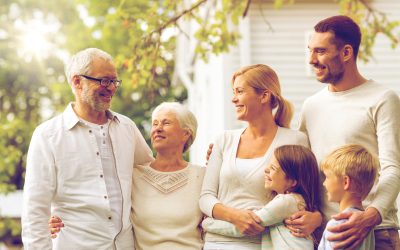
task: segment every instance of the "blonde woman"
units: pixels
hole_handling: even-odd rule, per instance
[[[226,131],[219,136],[214,143],[203,184],[200,200],[200,208],[207,216],[233,223],[246,236],[239,238],[230,237],[206,232],[204,250],[225,249],[248,250],[261,249],[261,233],[265,229],[259,224],[261,220],[252,211],[261,208],[272,199],[271,191],[264,191],[264,169],[273,154],[274,149],[282,145],[291,144],[308,146],[308,138],[302,133],[288,128],[293,114],[291,104],[281,96],[280,84],[276,73],[269,66],[258,64],[239,69],[232,77],[233,96],[232,101],[235,107],[237,119],[247,122],[247,127],[240,129]]]

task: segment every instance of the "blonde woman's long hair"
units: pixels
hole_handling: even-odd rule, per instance
[[[232,85],[237,77],[241,76],[245,78],[246,83],[254,89],[255,89],[256,93],[260,94],[267,90],[271,93],[271,97],[270,106],[272,110],[276,110],[274,117],[275,123],[279,126],[289,128],[291,120],[293,116],[293,107],[291,103],[282,97],[280,85],[278,77],[276,73],[273,69],[266,65],[260,64],[252,65],[243,67],[234,73],[232,79]]]

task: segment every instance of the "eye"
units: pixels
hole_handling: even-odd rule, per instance
[[[276,172],[276,171],[280,170],[278,169],[280,168],[274,165],[271,165],[271,169]]]

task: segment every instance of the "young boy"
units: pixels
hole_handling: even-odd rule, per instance
[[[329,202],[339,202],[340,212],[359,211],[363,210],[362,202],[366,197],[370,191],[375,181],[379,165],[378,160],[366,149],[360,145],[350,144],[341,147],[335,150],[325,158],[321,165],[321,169],[325,175],[326,178],[323,184],[327,191]],[[344,223],[346,220],[338,220],[331,219],[327,224],[320,243],[318,249],[321,250],[333,249],[335,242],[331,242],[326,239],[333,234],[327,230],[327,228]],[[375,243],[373,230],[371,230],[358,249],[363,250],[375,249]]]

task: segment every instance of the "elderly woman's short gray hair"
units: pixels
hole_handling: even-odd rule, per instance
[[[113,58],[106,52],[102,50],[95,48],[88,48],[83,50],[82,50],[77,53],[71,57],[71,58],[65,66],[65,72],[67,79],[68,83],[71,84],[73,76],[78,75],[82,75],[90,73],[90,69],[91,63],[94,59],[95,58],[101,58],[108,62],[113,63]]]
[[[163,102],[154,109],[152,113],[152,120],[154,120],[154,116],[161,110],[166,110],[174,112],[179,123],[182,128],[188,130],[190,134],[190,136],[184,146],[183,152],[186,152],[190,147],[193,143],[196,137],[197,128],[198,124],[197,125],[197,120],[193,113],[183,105],[177,102]]]

